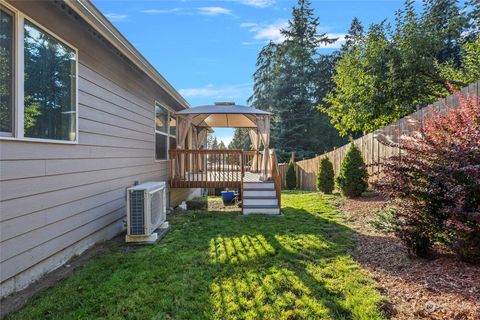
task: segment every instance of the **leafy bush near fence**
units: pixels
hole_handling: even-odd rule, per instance
[[[367,190],[368,184],[367,180],[368,178],[368,174],[359,148],[352,142],[350,148],[342,162],[340,172],[336,179],[336,182],[343,195],[344,195],[350,198],[361,196],[362,193]]]
[[[286,185],[287,189],[291,190],[296,188],[296,179],[295,166],[293,161],[290,161],[288,165],[287,171],[286,174]]]
[[[427,256],[433,242],[441,242],[456,251],[464,260],[480,262],[480,106],[476,96],[464,97],[457,92],[456,96],[459,100],[459,106],[442,115],[432,109],[433,116],[425,120],[423,128],[418,130],[418,134],[411,134],[402,138],[401,155],[389,158],[383,165],[381,176],[375,187],[388,197],[396,209],[395,214],[400,224],[398,234],[405,242],[410,252],[419,256]]]
[[[317,178],[317,188],[318,190],[327,194],[331,194],[334,188],[334,171],[332,162],[326,157],[320,158],[319,171]]]

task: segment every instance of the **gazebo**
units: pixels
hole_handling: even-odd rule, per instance
[[[269,149],[270,135],[270,122],[272,113],[246,106],[237,105],[233,103],[216,103],[216,104],[189,108],[176,113],[177,119],[177,148],[169,150],[171,162],[170,185],[175,188],[193,188],[197,187],[206,188],[239,188],[243,197],[244,189],[267,189],[271,184],[276,191],[278,206],[281,187],[276,157],[274,150]],[[202,148],[206,140],[208,130],[214,127],[248,128],[250,137],[254,150],[210,150]],[[191,127],[193,130],[194,149],[186,149],[186,138]],[[263,145],[263,152],[259,151]]]

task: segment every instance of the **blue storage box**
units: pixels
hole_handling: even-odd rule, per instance
[[[235,192],[233,191],[221,191],[221,193],[222,199],[224,204],[228,204],[232,202],[234,200],[235,196]]]

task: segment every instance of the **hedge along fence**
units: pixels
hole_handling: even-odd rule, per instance
[[[432,111],[429,107],[425,107],[403,118],[388,126],[354,140],[354,142],[361,150],[364,161],[368,168],[369,175],[381,171],[381,160],[391,156],[400,154],[400,141],[401,133],[413,133],[414,129],[412,125],[417,124],[423,127],[423,120],[431,115]],[[295,164],[297,179],[297,188],[307,190],[316,191],[316,177],[318,173],[320,159],[326,155],[333,164],[335,176],[339,174],[342,161],[349,148],[350,143],[314,158],[298,161]],[[433,108],[444,114],[448,109],[457,107],[459,103],[458,98],[454,95],[450,95],[433,103]],[[461,93],[465,95],[474,94],[480,100],[480,81],[478,81],[462,89]],[[287,163],[279,164],[279,169],[282,176],[283,187],[285,187],[285,177],[288,165]],[[373,165],[379,163],[380,165]]]

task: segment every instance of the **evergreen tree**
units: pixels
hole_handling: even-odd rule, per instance
[[[253,104],[255,108],[268,111],[273,111],[272,104],[276,81],[275,80],[276,76],[277,64],[276,58],[278,45],[271,41],[261,49],[258,55],[256,65],[256,70],[253,76],[254,83],[253,88],[253,95],[248,99],[248,103]]]
[[[288,166],[286,174],[286,185],[287,189],[291,190],[296,188],[296,178],[295,165],[293,161],[290,161],[288,165]]]
[[[317,188],[318,190],[327,194],[331,194],[334,189],[334,174],[333,165],[331,161],[327,157],[323,157],[320,161],[319,168],[319,172],[317,178]]]
[[[220,141],[219,145],[218,143],[218,149],[222,150],[226,150],[227,148],[224,142],[223,141]]]
[[[211,149],[216,150],[220,149],[219,148],[219,144],[216,136],[215,136],[212,143],[211,148]]]
[[[352,198],[361,196],[362,193],[367,190],[368,184],[367,182],[368,174],[359,148],[352,142],[350,148],[342,162],[340,172],[336,179],[336,182],[343,195]]]
[[[466,4],[467,10],[469,10],[467,17],[470,36],[466,38],[470,37],[474,39],[480,36],[480,0],[469,0]]]
[[[321,44],[327,44],[336,41],[326,35],[318,33],[319,20],[314,15],[310,1],[304,0],[299,0],[297,5],[292,9],[292,16],[287,27],[280,31],[286,40],[280,44],[269,43],[260,51],[257,61],[257,67],[254,77],[254,92],[250,100],[255,108],[273,111],[271,144],[276,148],[279,159],[284,162],[294,150],[300,158],[308,157],[342,143],[335,130],[329,123],[329,118],[319,114],[315,107],[326,90],[322,91],[322,86],[326,83],[331,84],[329,73],[321,74],[326,67],[334,68],[329,59],[319,59],[318,48]],[[323,135],[324,131],[317,128],[326,128],[329,134]]]
[[[356,47],[360,44],[364,37],[364,28],[360,20],[356,17],[355,16],[346,35],[345,36],[345,42],[342,46],[341,48],[342,52],[355,50]]]
[[[206,145],[206,149],[213,149],[214,135],[213,136],[212,132],[208,132],[207,134]]]
[[[246,128],[235,128],[234,133],[232,140],[228,145],[228,149],[239,150],[250,150],[251,148],[251,143],[248,129]]]

